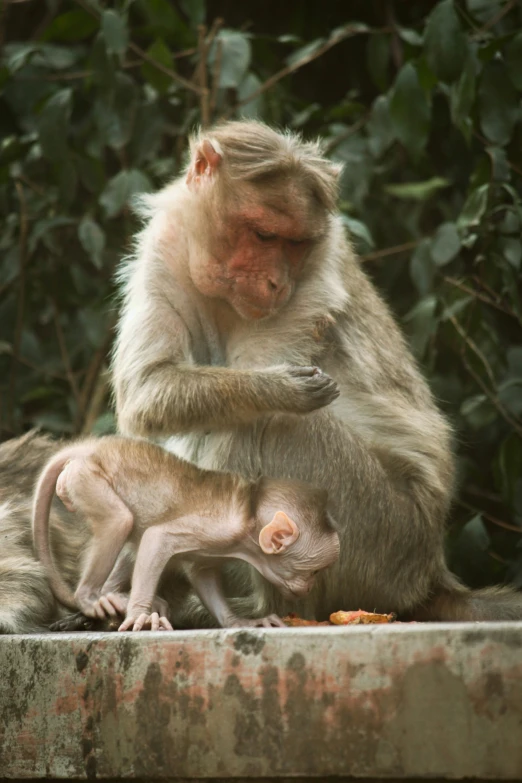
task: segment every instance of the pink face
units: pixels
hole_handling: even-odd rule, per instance
[[[316,241],[309,230],[306,220],[275,209],[260,205],[246,207],[230,213],[222,220],[210,245],[205,269],[200,269],[194,281],[203,294],[227,300],[240,316],[249,320],[255,320],[267,317],[279,311],[290,300],[305,263]]]

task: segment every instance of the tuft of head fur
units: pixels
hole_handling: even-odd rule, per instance
[[[254,183],[291,177],[302,184],[319,202],[329,212],[335,212],[338,195],[338,179],[342,167],[326,159],[319,141],[305,142],[300,135],[287,131],[278,131],[256,120],[243,121],[221,122],[209,130],[200,130],[190,137],[189,142],[192,156],[204,140],[208,140],[223,157],[221,165],[224,178]]]

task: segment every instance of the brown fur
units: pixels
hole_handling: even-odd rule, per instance
[[[457,619],[460,610],[448,612],[436,596],[449,588],[464,615],[480,614],[491,619],[522,617],[522,599],[504,589],[510,600],[472,598],[483,610],[462,608],[469,595],[448,572],[443,555],[445,522],[451,501],[454,474],[450,427],[440,414],[390,312],[362,270],[345,235],[340,218],[331,214],[333,199],[318,195],[321,180],[330,194],[338,173],[320,154],[295,136],[279,134],[259,123],[245,122],[222,125],[193,139],[187,187],[179,180],[146,202],[147,225],[138,240],[135,257],[126,267],[124,308],[113,366],[119,424],[125,432],[161,436],[189,433],[170,441],[170,447],[207,467],[296,478],[328,489],[332,513],[341,525],[342,558],[301,609],[321,620],[340,607],[407,613],[432,604],[432,617]],[[303,257],[292,270],[290,295],[280,306],[276,300],[263,314],[255,306],[267,303],[266,280],[277,279],[277,270],[291,264],[288,242],[294,237],[308,237]],[[340,395],[333,400],[319,390],[315,410],[305,409],[306,390],[290,378],[294,367],[318,365],[335,383]],[[286,610],[279,597],[269,587],[253,587],[255,611]],[[249,224],[255,215],[254,228],[279,238],[260,246]],[[238,298],[237,285],[245,292]]]
[[[340,608],[393,611],[431,619],[522,619],[522,597],[508,588],[470,593],[448,572],[443,555],[444,528],[453,490],[454,471],[450,429],[438,410],[390,312],[359,265],[334,207],[337,170],[321,156],[318,145],[306,145],[295,135],[278,133],[258,122],[228,123],[194,138],[186,185],[182,178],[143,202],[144,229],[137,240],[135,253],[121,271],[124,302],[113,366],[118,422],[123,432],[170,439],[168,447],[206,467],[237,471],[249,477],[268,476],[296,478],[329,490],[330,508],[341,528],[341,558],[298,609],[305,616],[323,619]],[[235,567],[230,574],[230,591],[237,596],[236,610],[247,614],[286,611],[285,602],[269,587]],[[165,573],[162,588],[176,625],[209,625],[213,621],[197,600],[179,589],[178,576]],[[19,483],[28,484],[18,468],[11,472],[9,492]],[[9,524],[26,529],[28,520],[20,510]],[[252,232],[258,228],[279,238],[265,243]],[[298,369],[320,365],[323,376]],[[305,240],[296,250],[290,242]],[[43,596],[49,588],[40,581]]]

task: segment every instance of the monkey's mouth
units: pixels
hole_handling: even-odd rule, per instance
[[[277,313],[278,308],[270,307],[264,307],[254,304],[245,297],[236,292],[234,306],[239,315],[245,320],[259,321],[270,317]]]

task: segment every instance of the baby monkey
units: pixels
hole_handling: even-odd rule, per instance
[[[326,493],[298,482],[264,478],[252,482],[234,474],[204,470],[147,441],[110,436],[84,440],[63,448],[48,462],[37,483],[33,512],[33,537],[37,555],[46,568],[53,593],[59,602],[96,619],[126,615],[118,630],[173,629],[166,615],[166,603],[155,595],[164,566],[173,558],[178,561],[204,605],[222,627],[257,625],[283,626],[281,619],[274,614],[256,621],[240,618],[231,611],[221,587],[220,567],[225,559],[238,558],[251,564],[288,599],[304,596],[311,590],[316,572],[334,563],[339,554],[339,538],[326,507]],[[77,512],[88,524],[93,534],[79,583],[74,596],[55,566],[49,543],[49,513],[55,491],[68,510]],[[131,578],[132,562],[126,544],[138,549]],[[125,592],[131,582],[130,596]]]

